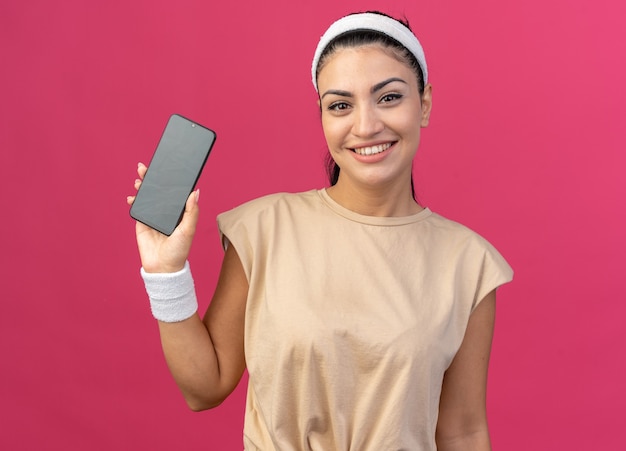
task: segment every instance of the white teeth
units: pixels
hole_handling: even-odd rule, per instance
[[[354,151],[360,155],[372,155],[380,153],[387,149],[391,146],[391,143],[385,143],[387,144],[382,144],[380,145],[367,147],[355,148]]]

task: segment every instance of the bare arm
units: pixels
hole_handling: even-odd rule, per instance
[[[486,296],[473,312],[470,318],[463,342],[444,378],[439,410],[439,417],[436,435],[437,446],[439,451],[487,451],[491,450],[486,411],[486,395],[487,375],[495,318],[495,290]]]
[[[162,346],[168,366],[187,403],[192,410],[203,410],[216,407],[232,392],[238,383],[245,368],[243,337],[245,307],[248,285],[241,263],[233,247],[229,246],[224,259],[216,291],[203,322],[197,314],[182,322],[176,323],[159,322]]]
[[[182,322],[169,323],[158,321],[163,350],[170,370],[191,410],[202,410],[218,406],[238,384],[245,367],[243,344],[244,316],[248,285],[243,268],[234,247],[230,246],[226,252],[216,290],[203,322],[197,313]],[[191,194],[186,204],[182,221],[169,238],[137,221],[136,228],[137,241],[143,269],[149,273],[171,273],[182,269],[188,256],[195,232],[199,213],[197,192]],[[135,188],[138,189],[147,170],[141,163],[138,168],[139,179],[135,180]],[[129,196],[127,200],[130,205],[135,197]]]

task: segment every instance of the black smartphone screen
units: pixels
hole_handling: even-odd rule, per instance
[[[156,149],[130,211],[131,217],[153,228],[166,235],[171,235],[182,218],[186,201],[195,186],[210,152],[216,137],[213,131],[176,114],[171,116]]]

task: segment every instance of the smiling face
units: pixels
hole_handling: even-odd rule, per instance
[[[331,155],[341,170],[336,187],[340,189],[363,190],[390,190],[397,193],[405,192],[410,195],[412,161],[419,145],[421,127],[428,126],[431,104],[431,87],[427,86],[420,96],[416,73],[408,64],[398,59],[391,50],[378,44],[357,47],[337,49],[327,60],[318,75],[320,102],[323,129]]]

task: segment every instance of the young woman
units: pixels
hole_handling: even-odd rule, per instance
[[[158,319],[164,352],[170,369],[192,410],[215,408],[233,391],[246,367],[250,374],[245,418],[244,445],[247,450],[489,450],[490,446],[485,407],[487,371],[495,316],[495,289],[512,278],[512,271],[500,254],[480,236],[418,204],[413,195],[412,162],[419,145],[421,128],[427,127],[433,101],[423,49],[407,25],[380,13],[359,13],[339,19],[323,34],[313,59],[312,72],[330,157],[331,187],[297,194],[277,194],[257,199],[217,217],[226,252],[216,291],[203,320],[199,315],[187,258],[198,217],[198,193],[190,195],[181,224],[169,238],[139,223],[136,227],[142,270],[154,316]],[[147,168],[140,164],[137,189]]]

